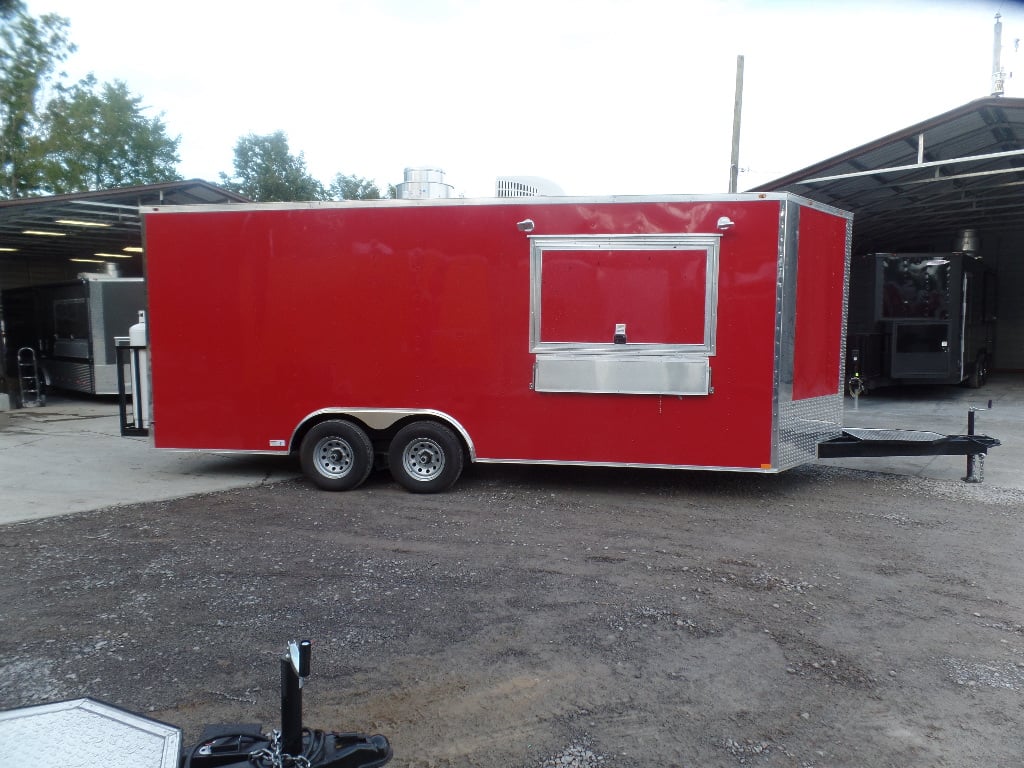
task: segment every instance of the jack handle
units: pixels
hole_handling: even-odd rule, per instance
[[[311,656],[311,641],[304,640],[299,642],[293,641],[289,641],[288,646],[290,663],[296,675],[299,679],[299,687],[302,687],[304,680],[310,676]]]

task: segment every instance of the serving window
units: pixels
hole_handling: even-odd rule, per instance
[[[534,389],[538,391],[638,394],[710,394],[710,356],[715,355],[715,339],[720,235],[699,234],[660,234],[656,235],[531,236],[531,350],[535,355]]]

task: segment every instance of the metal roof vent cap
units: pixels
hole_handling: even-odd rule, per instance
[[[953,247],[953,251],[974,254],[980,250],[980,242],[978,230],[971,228],[969,229],[963,229],[958,231]]]

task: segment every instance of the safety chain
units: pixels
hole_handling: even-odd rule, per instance
[[[270,743],[269,747],[254,751],[249,754],[249,760],[260,768],[312,768],[312,763],[303,755],[294,756],[284,753],[281,746],[281,733],[276,729],[270,732]]]

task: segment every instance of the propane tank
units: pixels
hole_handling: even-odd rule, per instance
[[[147,329],[145,311],[138,311],[139,322],[129,328],[130,362],[131,360],[132,404],[134,421],[136,428],[148,428],[150,420],[150,403]]]
[[[146,324],[145,311],[138,311],[138,323],[130,327],[129,332],[129,342],[131,347],[143,347],[147,346],[146,329]]]

